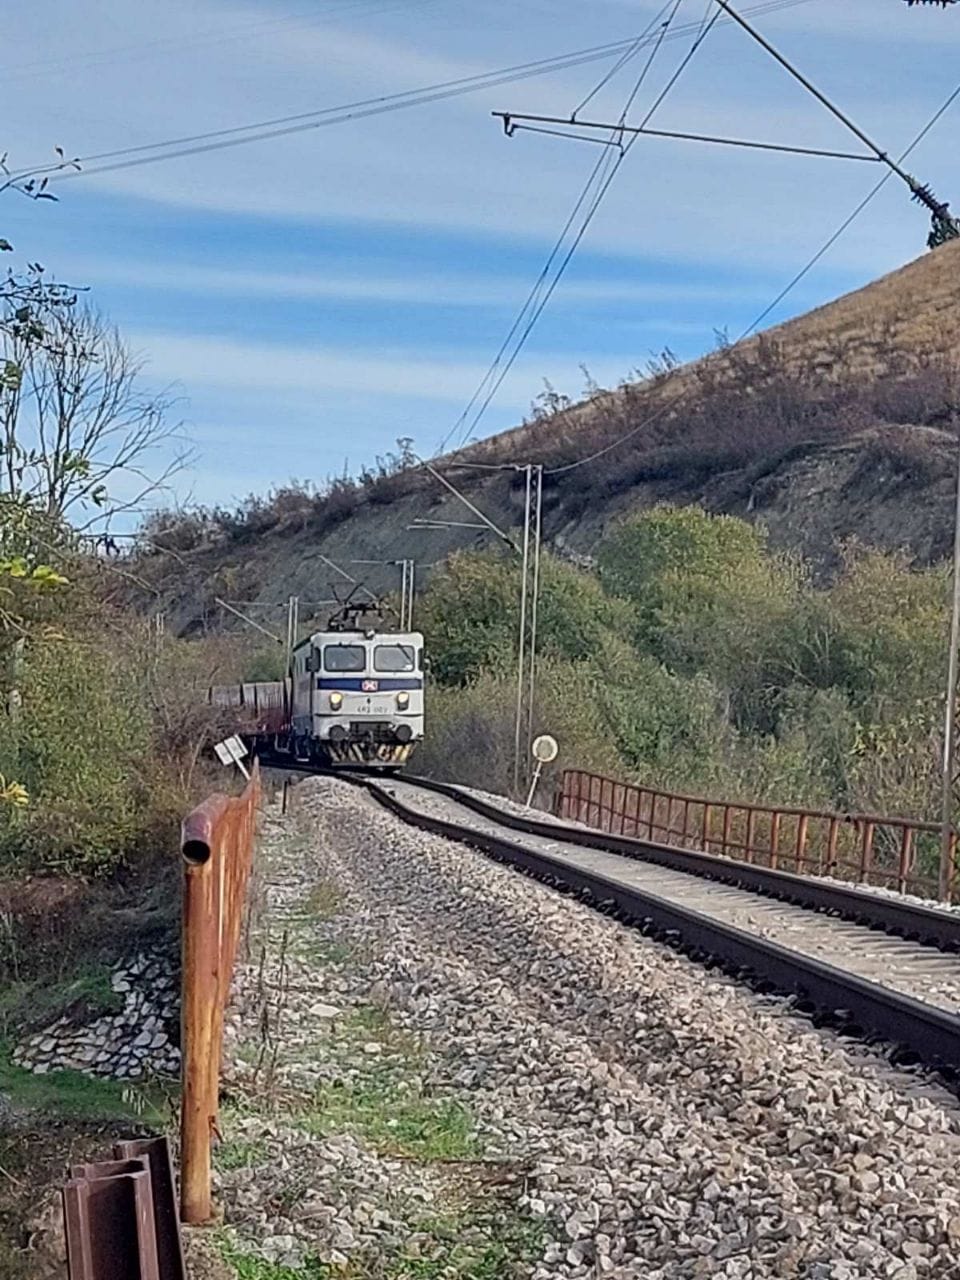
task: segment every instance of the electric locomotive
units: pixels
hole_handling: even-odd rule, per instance
[[[424,669],[423,636],[420,632],[379,630],[368,622],[377,605],[349,604],[328,622],[328,630],[313,633],[294,647],[289,677],[290,731],[296,757],[335,767],[399,767],[406,763],[424,733]]]

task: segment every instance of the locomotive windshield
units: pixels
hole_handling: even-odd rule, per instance
[[[361,672],[365,670],[366,664],[366,651],[363,645],[330,644],[324,647],[324,667],[329,672]]]
[[[415,655],[413,646],[397,644],[375,646],[374,655],[374,669],[378,672],[409,672],[415,670]]]

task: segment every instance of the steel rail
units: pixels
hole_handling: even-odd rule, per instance
[[[842,1015],[847,1022],[908,1050],[927,1066],[960,1070],[960,1017],[895,990],[891,990],[676,903],[646,889],[640,889],[552,855],[526,847],[506,838],[421,812],[408,805],[369,777],[358,776],[350,780],[364,788],[376,802],[410,825],[476,849],[551,885],[584,896],[600,909],[613,910],[631,920],[644,924],[671,944],[696,955],[706,955],[735,970],[746,971],[781,992],[801,995],[823,1011]],[[553,824],[537,824],[549,827],[548,834],[556,839],[557,831]],[[496,812],[498,823],[506,816]]]
[[[953,912],[809,876],[763,867],[726,857],[631,837],[621,836],[555,821],[545,821],[506,812],[455,785],[403,773],[401,781],[437,793],[502,826],[543,838],[565,841],[586,847],[664,866],[704,878],[728,884],[816,911],[827,913],[895,935],[923,942],[945,951],[960,951],[960,912]]]

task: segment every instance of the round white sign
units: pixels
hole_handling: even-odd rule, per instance
[[[555,738],[550,735],[541,735],[536,738],[532,745],[532,752],[535,759],[541,763],[549,763],[555,760],[559,751],[559,747]]]

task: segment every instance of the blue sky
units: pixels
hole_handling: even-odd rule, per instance
[[[70,283],[83,283],[144,359],[149,384],[172,389],[197,461],[177,482],[178,498],[223,504],[295,477],[319,480],[393,449],[398,436],[412,436],[420,453],[430,454],[463,409],[525,297],[597,156],[592,146],[527,134],[505,139],[492,109],[567,114],[607,69],[596,64],[419,108],[203,155],[60,182],[56,205],[4,195],[2,231],[19,252]],[[6,11],[2,142],[14,167],[47,159],[54,145],[86,155],[391,93],[631,36],[659,13],[660,0],[486,0],[289,0],[258,4],[212,0],[12,0]],[[518,423],[545,378],[570,395],[583,388],[582,364],[602,384],[614,383],[666,346],[687,358],[710,348],[717,328],[736,336],[761,311],[879,177],[874,166],[754,154],[645,138],[633,149],[553,300],[479,428],[484,435]],[[885,0],[811,0],[754,21],[892,153],[902,149],[957,83],[960,13]],[[716,28],[653,121],[659,126],[848,149],[852,140],[740,31]],[[771,319],[786,319],[922,253],[928,222],[897,183],[891,182],[865,215]],[[959,104],[911,158],[911,168],[944,197],[960,202]],[[635,106],[635,119],[652,100],[688,47],[679,41],[664,46]],[[617,116],[637,71],[633,63],[590,103],[595,118]],[[682,0],[677,22],[700,21],[708,0]]]

